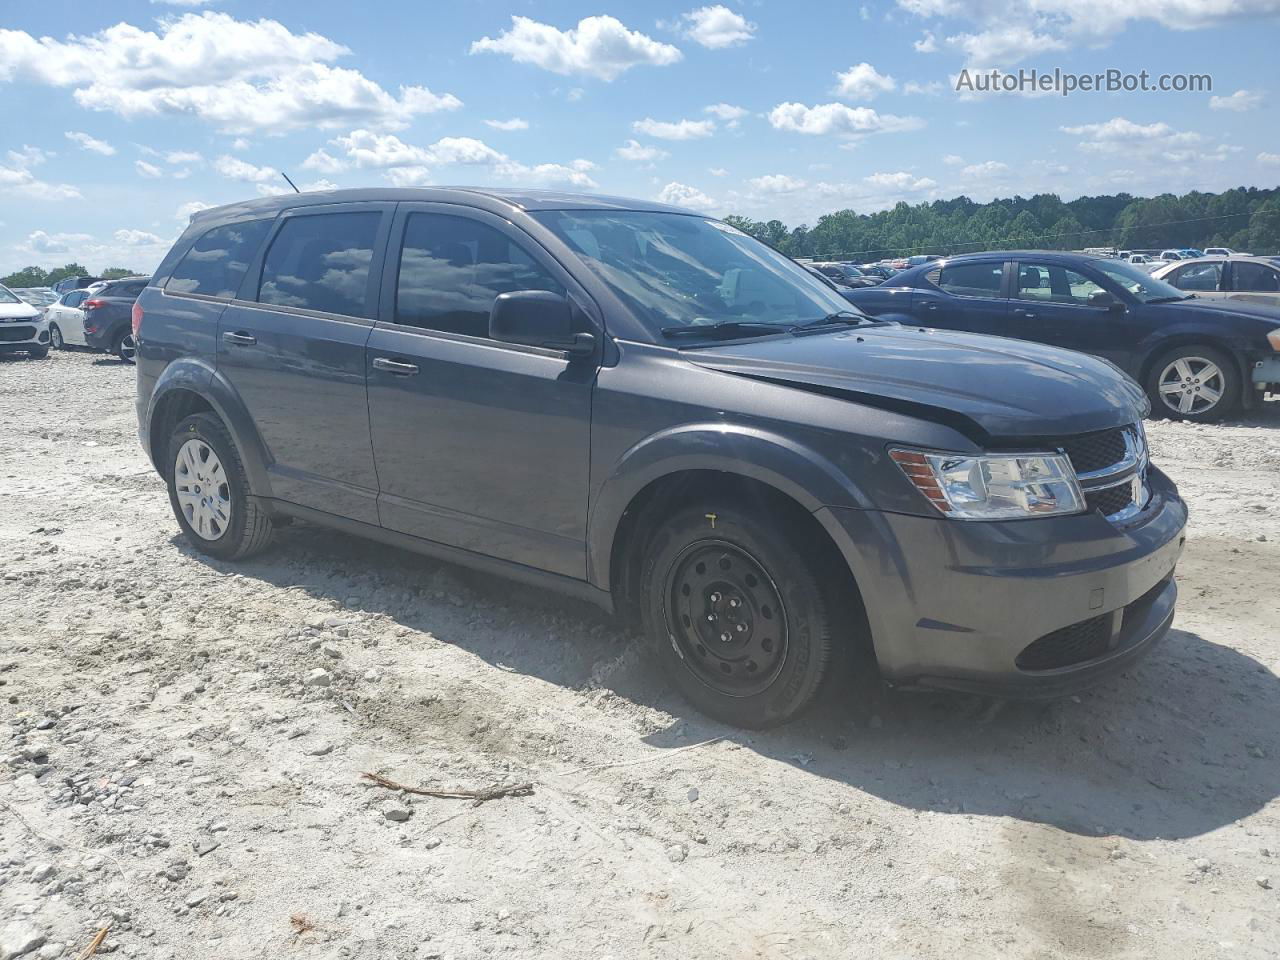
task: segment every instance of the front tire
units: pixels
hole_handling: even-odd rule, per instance
[[[61,350],[65,349],[65,341],[59,327],[55,324],[51,323],[49,328],[50,338],[50,344],[53,349],[57,350]]]
[[[181,421],[170,437],[167,461],[168,467],[167,482],[171,506],[186,538],[200,552],[225,560],[243,559],[261,551],[269,545],[273,532],[271,518],[251,495],[243,463],[225,426],[216,415],[200,412]]]
[[[812,569],[814,554],[801,550],[779,525],[747,516],[733,507],[708,503],[689,506],[676,513],[654,533],[645,550],[640,579],[642,622],[649,646],[675,687],[701,712],[737,727],[766,728],[794,720],[813,702],[831,670],[833,654],[832,603],[822,584],[827,580]]]
[[[1217,421],[1231,415],[1239,407],[1241,388],[1240,377],[1235,362],[1228,354],[1214,347],[1194,345],[1173,348],[1157,357],[1148,376],[1147,391],[1153,407],[1152,416],[1203,422]]]

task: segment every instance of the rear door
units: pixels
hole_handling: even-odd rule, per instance
[[[1262,304],[1269,306],[1280,306],[1280,270],[1269,265],[1250,261],[1227,261],[1228,280],[1225,286],[1228,291],[1226,295],[1229,299]]]
[[[273,493],[279,498],[328,513],[373,524],[377,524],[377,482],[370,439],[365,373],[365,348],[377,311],[378,283],[393,203],[351,203],[300,207],[281,214],[237,298],[227,305],[218,322],[217,369],[239,393],[267,449]]]
[[[926,326],[994,335],[1012,335],[1007,332],[1009,304],[1004,284],[1005,262],[1001,259],[946,263],[926,273],[923,284],[913,293],[911,311],[914,318]]]
[[[602,334],[588,315],[595,305],[569,274],[532,239],[501,217],[451,204],[401,203],[392,230],[394,252],[387,259],[379,321],[368,343],[369,416],[380,487],[379,508],[382,524],[390,529],[576,578],[585,579],[585,533],[588,501],[591,395],[599,360],[595,357],[569,359],[562,352],[489,340],[488,323],[492,303],[499,293],[533,289],[569,296],[581,330]]]

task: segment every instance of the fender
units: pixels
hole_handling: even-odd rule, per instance
[[[587,528],[587,573],[590,584],[609,590],[611,557],[616,533],[626,508],[640,491],[659,478],[682,472],[698,470],[720,471],[756,480],[782,492],[811,512],[832,504],[867,509],[872,504],[852,480],[825,457],[787,437],[757,428],[718,422],[684,424],[650,435],[626,451],[613,466],[590,505]]]
[[[242,459],[252,495],[267,498],[273,496],[267,468],[271,462],[270,456],[245,405],[231,383],[203,358],[189,357],[171,362],[157,380],[148,405],[145,421],[149,435],[157,408],[164,396],[175,390],[185,390],[195,393],[207,401],[226,426]]]
[[[1233,362],[1240,380],[1242,393],[1247,402],[1252,393],[1250,372],[1246,364],[1242,363],[1242,357],[1250,348],[1249,339],[1225,327],[1220,331],[1205,331],[1203,321],[1190,320],[1159,327],[1142,339],[1133,354],[1141,358],[1138,368],[1133,373],[1134,378],[1146,389],[1146,380],[1150,375],[1158,355],[1174,347],[1193,344],[1201,344],[1215,348],[1227,354]]]

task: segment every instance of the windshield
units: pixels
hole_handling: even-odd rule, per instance
[[[0,303],[9,304],[23,302],[20,298],[15,295],[7,288],[3,286],[0,286]]]
[[[851,310],[850,304],[830,287],[810,275],[803,267],[727,224],[690,215],[628,211],[548,211],[533,215],[576,252],[586,264],[654,333],[675,327],[697,327],[723,323],[745,322],[786,327]]]
[[[1164,299],[1184,299],[1187,295],[1167,282],[1155,278],[1144,270],[1127,263],[1111,261],[1099,261],[1094,264],[1106,276],[1123,287],[1140,301],[1144,303]]]

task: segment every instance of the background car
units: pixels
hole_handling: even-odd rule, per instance
[[[58,294],[48,287],[31,287],[27,288],[10,288],[12,293],[43,312],[43,310],[58,299]]]
[[[53,284],[52,289],[60,295],[74,289],[83,289],[87,287],[91,284],[103,280],[99,277],[79,276],[77,277],[67,277]]]
[[[46,308],[44,316],[49,325],[50,345],[55,349],[63,349],[67,346],[87,346],[84,328],[84,313],[81,303],[91,295],[88,290],[73,290],[64,294],[53,303]]]
[[[1280,308],[1280,258],[1236,256],[1229,258],[1217,257],[1200,259],[1165,265],[1154,271],[1153,276],[1200,298],[1229,300],[1260,304]]]
[[[1201,421],[1219,419],[1254,400],[1256,391],[1280,392],[1280,311],[1253,304],[1198,299],[1148,274],[1141,267],[1113,259],[1053,251],[1009,251],[966,255],[908,270],[882,286],[847,292],[846,299],[868,314],[905,323],[1013,337],[1094,354],[1115,363],[1146,389],[1156,415]]]
[[[1214,256],[1231,257],[1240,256],[1247,257],[1251,255],[1245,251],[1237,252],[1225,247],[1206,247],[1204,253],[1205,256]]]
[[[824,261],[816,261],[807,265],[842,287],[855,288],[875,285],[881,282],[881,278],[865,276],[856,266],[840,262]]]
[[[148,282],[150,277],[130,277],[106,282],[87,291],[89,295],[83,302],[85,342],[89,347],[115,354],[124,362],[132,364],[135,359],[136,346],[131,327],[133,304]]]
[[[1177,262],[1186,258],[1180,251],[1172,249],[1167,249],[1160,252],[1157,259],[1166,262]]]
[[[49,348],[49,333],[47,323],[41,315],[39,309],[19,297],[7,288],[0,284],[0,353],[22,352],[34,359],[42,359],[47,356]]]

